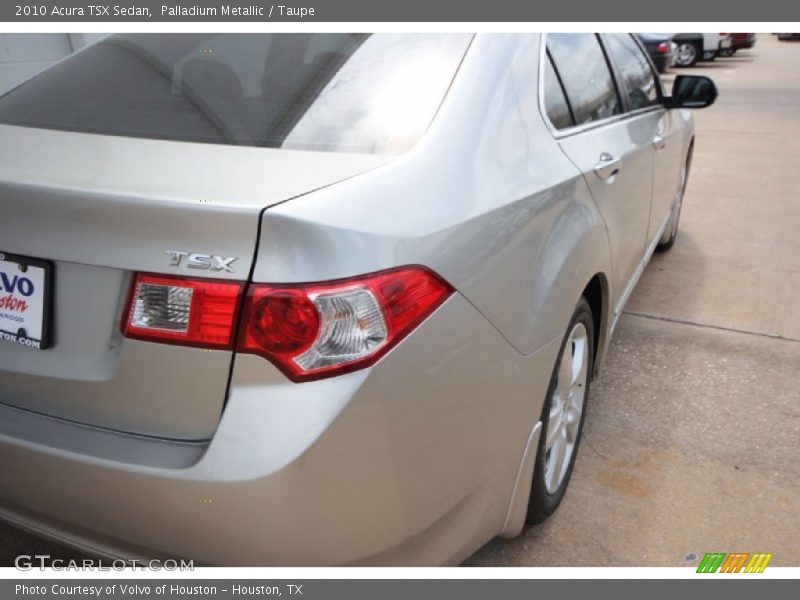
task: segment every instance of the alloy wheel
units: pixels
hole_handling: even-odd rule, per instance
[[[550,405],[550,410],[546,433],[544,478],[546,491],[553,495],[560,487],[568,470],[576,445],[584,408],[588,376],[589,352],[588,333],[583,323],[577,322],[572,329],[564,349],[558,369],[557,382]]]
[[[689,66],[695,62],[697,54],[697,49],[692,43],[682,43],[678,45],[676,52],[676,64],[679,66]]]

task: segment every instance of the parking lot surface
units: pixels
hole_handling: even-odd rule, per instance
[[[695,113],[697,131],[695,155],[678,239],[671,252],[655,256],[630,300],[619,325],[601,377],[593,385],[584,437],[569,491],[557,513],[547,523],[527,530],[515,540],[493,540],[465,563],[474,566],[677,566],[697,564],[706,551],[773,553],[772,566],[800,566],[800,541],[796,533],[800,516],[800,465],[797,460],[800,435],[800,230],[800,171],[796,148],[800,133],[800,43],[777,42],[772,35],[760,34],[756,48],[686,71],[714,77],[721,95],[714,107]],[[45,554],[67,558],[79,555],[59,546],[0,524],[0,565],[11,565],[18,554]]]

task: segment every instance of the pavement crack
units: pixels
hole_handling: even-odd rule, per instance
[[[761,332],[737,328],[698,322],[672,317],[637,312],[625,310],[622,314],[643,318],[687,325],[703,328],[718,330],[771,339],[775,339],[792,342],[800,343],[800,339],[779,334]]]
[[[583,441],[587,444],[592,451],[602,458],[610,461],[612,459],[602,452],[599,451],[591,442],[585,431],[582,437],[583,437]]]

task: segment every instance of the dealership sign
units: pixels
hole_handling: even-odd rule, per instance
[[[13,343],[32,348],[39,349],[46,347],[48,339],[49,307],[49,292],[50,266],[44,262],[0,253],[0,341]]]

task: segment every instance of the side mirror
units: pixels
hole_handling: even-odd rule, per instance
[[[672,108],[704,108],[714,103],[718,95],[718,90],[713,80],[706,76],[686,75],[678,75],[674,81],[672,91],[672,96],[667,99],[668,106]]]

